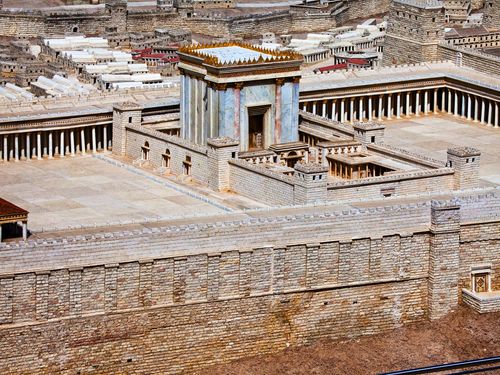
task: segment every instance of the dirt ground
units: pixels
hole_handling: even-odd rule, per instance
[[[384,334],[375,335],[345,342],[321,340],[308,347],[290,348],[277,354],[255,357],[238,361],[226,365],[214,366],[202,372],[207,375],[230,375],[313,374],[371,374],[440,364],[500,355],[500,313],[477,314],[462,306],[458,311],[440,320],[409,325]]]

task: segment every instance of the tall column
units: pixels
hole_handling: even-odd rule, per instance
[[[63,130],[62,129],[60,133],[60,137],[59,154],[62,159],[63,158],[65,157],[65,131]]]
[[[438,95],[438,89],[434,89],[433,104],[433,113],[436,114],[438,109],[437,105]]]
[[[406,115],[407,117],[410,116],[410,92],[407,92],[406,97]]]
[[[42,159],[42,145],[41,136],[41,132],[37,132],[37,159],[40,160]]]
[[[3,158],[6,163],[8,160],[8,135],[4,135],[3,138]]]
[[[452,90],[448,89],[448,114],[451,115],[451,110],[452,106],[451,101],[451,91]]]
[[[335,121],[338,121],[338,117],[336,105],[336,100],[333,100],[332,105],[332,112],[331,119]]]
[[[400,119],[401,117],[401,93],[398,92],[397,94],[397,98],[396,102],[397,106],[396,111],[397,119]]]
[[[350,98],[350,122],[353,123],[354,121],[354,99],[352,98]]]
[[[495,102],[495,116],[494,127],[498,128],[499,126],[499,106],[498,102]]]
[[[455,92],[454,97],[454,116],[458,116],[459,115],[458,108],[458,94],[459,93]]]
[[[30,133],[26,133],[26,157],[27,161],[30,161],[31,159],[31,135]]]
[[[446,95],[444,87],[441,93],[441,112],[445,112],[446,108]]]
[[[368,99],[368,120],[371,121],[372,121],[373,110],[372,107],[372,96],[369,96]]]
[[[425,90],[424,93],[424,115],[427,115],[428,113],[428,90]]]
[[[108,126],[106,125],[104,125],[103,130],[103,146],[104,144],[103,150],[106,151],[108,150],[108,137],[107,130]]]
[[[323,100],[322,105],[322,117],[327,117],[327,100]]]
[[[393,110],[392,109],[392,94],[389,94],[387,97],[387,118],[390,120],[392,117]]]
[[[363,97],[359,97],[358,110],[359,113],[358,114],[359,121],[361,121],[361,123],[364,119],[364,102]]]
[[[48,158],[51,159],[53,158],[53,141],[52,132],[49,132],[48,135]]]
[[[485,101],[482,97],[481,99],[481,124],[484,124],[485,122]]]
[[[15,161],[19,161],[19,137],[17,133],[14,136],[14,157]]]
[[[415,97],[415,113],[416,117],[419,117],[420,115],[420,91],[417,91]]]
[[[84,128],[82,128],[80,132],[80,150],[82,155],[86,153],[86,149],[85,134]]]
[[[70,131],[70,148],[71,156],[75,156],[75,140],[74,131],[72,128]]]
[[[492,103],[490,99],[488,102],[489,104],[487,125],[490,126],[494,125],[493,124],[492,119],[492,111],[493,113]]]
[[[97,145],[96,134],[96,130],[95,126],[93,126],[91,132],[92,130],[92,149],[93,153],[96,153],[97,151]]]
[[[470,120],[471,120],[471,117],[472,103],[470,95],[467,95],[467,119]]]
[[[465,95],[463,94],[461,94],[461,111],[460,115],[462,118],[466,118],[466,110]]]
[[[383,95],[381,95],[379,96],[378,105],[378,119],[379,121],[383,121]]]
[[[345,122],[345,99],[341,99],[341,120],[340,120],[342,123]]]
[[[27,239],[27,222],[25,221],[23,221],[22,224],[23,240],[26,241]]]
[[[479,105],[478,98],[477,96],[474,96],[474,122],[478,122],[478,112],[479,114],[478,107]]]
[[[312,107],[312,113],[316,115],[317,113],[316,105],[316,101],[314,101]]]

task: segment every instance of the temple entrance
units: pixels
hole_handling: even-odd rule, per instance
[[[256,107],[248,107],[248,150],[257,150],[264,149],[266,146],[265,134],[267,118],[267,114],[270,106],[260,106]]]

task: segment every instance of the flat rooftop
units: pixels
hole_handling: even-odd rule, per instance
[[[239,61],[259,59],[262,55],[263,58],[270,58],[273,56],[261,52],[249,49],[239,46],[226,46],[228,47],[207,48],[199,49],[198,52],[204,53],[214,57],[217,57],[221,63],[229,63],[233,61]]]
[[[2,181],[0,188],[1,197],[29,211],[29,228],[34,231],[79,226],[105,225],[112,223],[167,219],[178,217],[226,213],[222,205],[208,202],[187,189],[165,180],[171,187],[156,181],[147,172],[135,173],[135,168],[124,168],[91,156],[18,163],[5,163],[0,166]]]
[[[385,142],[389,144],[403,148],[409,151],[440,160],[446,161],[448,147],[467,146],[479,149],[481,153],[480,167],[479,174],[482,181],[481,186],[489,186],[500,185],[500,154],[498,147],[500,143],[500,130],[482,125],[468,122],[452,116],[423,116],[418,118],[384,121],[385,129]]]

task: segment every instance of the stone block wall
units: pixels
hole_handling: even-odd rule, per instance
[[[143,372],[180,373],[247,356],[274,352],[289,346],[308,344],[320,338],[343,338],[376,333],[445,313],[458,303],[458,276],[474,258],[462,244],[480,249],[498,240],[498,196],[477,196],[460,202],[475,223],[462,225],[461,208],[453,202],[434,202],[431,211],[429,204],[388,210],[382,207],[331,215],[326,213],[283,218],[273,217],[234,223],[150,229],[142,232],[109,234],[41,241],[35,244],[3,246],[0,255],[0,371],[10,373]],[[497,221],[481,222],[481,215],[472,213],[475,206],[491,204],[497,216]],[[498,253],[498,246],[489,248],[490,257]],[[369,227],[378,222],[377,233],[371,233]],[[83,256],[75,258],[75,250]]]
[[[440,44],[438,50],[438,59],[450,60],[462,66],[468,67],[489,74],[500,75],[500,57],[484,53],[477,50],[445,44]]]

